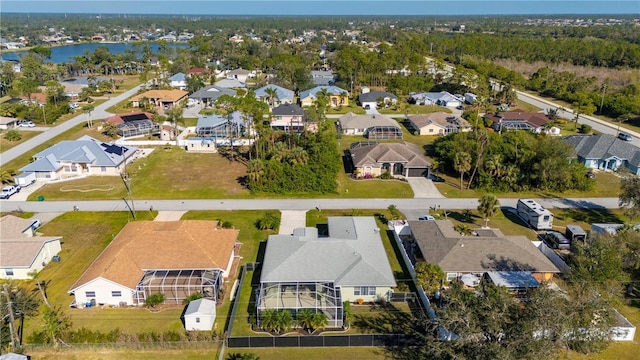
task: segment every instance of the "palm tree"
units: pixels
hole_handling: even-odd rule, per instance
[[[293,322],[293,317],[290,311],[286,310],[281,310],[277,313],[276,318],[276,325],[275,330],[280,333],[283,333],[287,331],[292,328]]]
[[[260,183],[264,174],[264,167],[262,161],[259,159],[255,159],[250,161],[249,161],[247,165],[248,175],[249,179],[251,182]]]
[[[269,309],[262,311],[260,314],[260,326],[263,330],[270,331],[276,329],[277,319],[278,312],[274,309]]]
[[[287,157],[288,160],[291,165],[305,165],[308,159],[308,155],[307,151],[302,148],[303,147],[296,146],[288,152]]]
[[[299,310],[298,312],[296,322],[297,326],[298,326],[305,330],[312,329],[313,327],[313,320],[314,314],[312,310],[307,308]]]
[[[326,314],[321,311],[319,311],[314,314],[313,313],[312,322],[312,328],[316,330],[323,329],[329,324],[328,319]]]
[[[280,100],[279,99],[276,89],[270,87],[265,89],[265,93],[267,94],[269,101],[270,106],[273,107],[274,107],[276,99]]]
[[[167,116],[167,120],[173,123],[175,136],[177,145],[178,141],[178,137],[179,133],[178,124],[184,124],[183,111],[182,107],[177,105],[165,111],[165,115]]]
[[[484,228],[486,228],[490,217],[494,215],[496,211],[499,204],[497,197],[493,194],[485,194],[479,199],[479,203],[478,210],[484,218],[485,222]]]
[[[471,169],[471,154],[464,152],[457,152],[454,157],[454,169],[460,173],[460,189],[463,189],[463,175]]]

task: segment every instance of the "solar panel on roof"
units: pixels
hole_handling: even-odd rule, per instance
[[[123,147],[115,145],[106,145],[105,148],[105,152],[108,153],[112,154],[121,155],[127,151],[128,151],[128,148]],[[105,145],[103,142],[103,146]]]
[[[144,120],[148,119],[146,114],[144,114],[140,113],[142,114],[123,115],[121,117],[124,122],[126,122]]]

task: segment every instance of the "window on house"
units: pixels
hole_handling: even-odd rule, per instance
[[[121,297],[122,295],[121,296],[121,291],[112,291],[111,293],[112,297]]]
[[[376,287],[355,287],[354,290],[354,295],[362,295],[360,296],[366,295],[373,296],[371,295],[376,295]]]
[[[5,269],[5,272],[6,276],[13,276],[14,274],[14,273],[13,269]]]
[[[429,129],[429,133],[432,133],[434,130],[433,129]]]
[[[106,172],[106,166],[101,166],[101,172]]]
[[[71,171],[71,167],[69,166],[64,166],[64,172],[69,172]]]
[[[87,291],[86,293],[85,291],[85,296],[88,298],[95,298],[96,296],[95,291]]]
[[[457,273],[447,273],[447,281],[452,281],[456,279],[457,277]]]
[[[195,319],[196,323],[200,323],[200,318],[198,317]]]

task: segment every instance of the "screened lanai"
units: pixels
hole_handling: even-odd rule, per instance
[[[372,139],[402,139],[403,135],[402,131],[399,127],[395,126],[375,126],[368,129],[366,134],[367,138]]]
[[[342,298],[340,289],[330,282],[319,283],[305,282],[295,282],[281,283],[277,282],[275,283],[262,283],[258,290],[257,303],[257,319],[260,324],[261,314],[265,309],[286,310],[290,310],[295,318],[299,310],[304,309],[310,309],[316,312],[323,312],[327,317],[329,328],[338,328],[343,326],[343,317]]]
[[[163,270],[158,269],[154,270],[147,270],[138,284],[134,296],[134,301],[138,304],[143,304],[148,296],[161,292],[165,297],[164,304],[181,304],[185,298],[194,293],[203,293],[205,298],[217,301],[219,293],[223,280],[223,274],[221,270],[217,269],[195,269]]]
[[[138,121],[130,121],[117,125],[118,129],[118,134],[123,137],[128,137],[158,133],[160,128],[158,124],[153,122],[149,120],[142,120]]]

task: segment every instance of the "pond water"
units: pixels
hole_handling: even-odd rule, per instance
[[[158,53],[159,47],[159,43],[83,43],[81,44],[74,44],[52,47],[51,59],[46,60],[49,62],[57,64],[72,61],[77,56],[83,55],[85,51],[92,53],[100,46],[106,46],[112,54],[122,54],[128,49],[134,51],[141,52],[145,44],[148,44],[153,53]],[[14,52],[6,52],[2,53],[1,58],[5,60],[19,60],[21,55],[27,54],[27,51],[16,51]],[[188,44],[184,43],[170,43],[166,44],[166,48],[184,48],[188,47]]]

